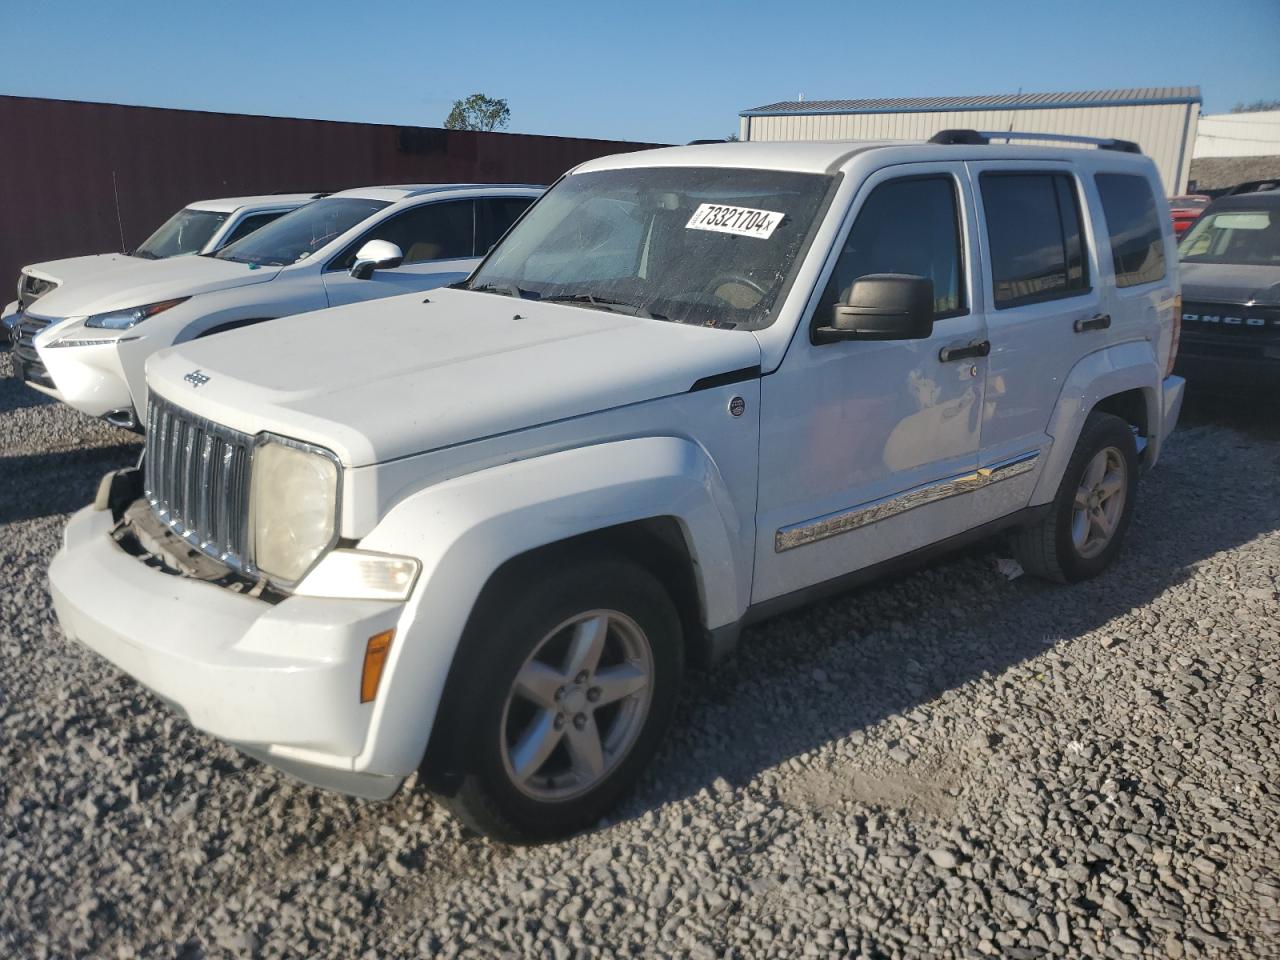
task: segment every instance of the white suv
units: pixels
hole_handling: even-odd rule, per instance
[[[361,188],[336,193],[302,206],[210,256],[178,257],[121,268],[48,293],[26,311],[14,330],[14,372],[34,388],[62,400],[85,413],[133,429],[141,426],[137,412],[146,410],[145,360],[164,347],[287,315],[427,289],[465,279],[491,245],[543,190],[536,186],[437,184]]]
[[[16,300],[7,305],[0,316],[6,333],[17,323],[19,313],[47,293],[69,282],[76,283],[90,276],[133,264],[139,259],[151,260],[191,254],[210,254],[238,240],[282,215],[320,196],[316,194],[278,194],[197,201],[178,211],[131,253],[114,253],[82,256],[38,263],[23,267],[19,275]]]
[[[1154,465],[1179,413],[1184,382],[1169,375],[1175,352],[1178,290],[1174,236],[1154,164],[1109,142],[1094,150],[990,145],[972,131],[931,143],[751,143],[680,147],[593,160],[568,173],[524,217],[461,288],[331,310],[169,350],[148,364],[152,398],[144,465],[105,477],[95,504],[72,517],[49,577],[63,629],[175,704],[193,724],[309,781],[373,798],[389,796],[412,772],[475,828],[512,841],[560,835],[594,822],[640,774],[672,717],[685,661],[714,662],[732,649],[744,625],[1004,527],[1029,571],[1064,582],[1099,575],[1115,557],[1133,514],[1140,470]]]

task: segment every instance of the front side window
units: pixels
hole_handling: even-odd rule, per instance
[[[133,252],[133,256],[149,259],[159,259],[198,253],[227,219],[228,213],[193,209],[183,209],[170,218]]]
[[[774,307],[820,219],[819,214],[834,180],[827,175],[731,168],[659,167],[582,173],[569,176],[549,191],[499,244],[473,277],[469,287],[524,298],[566,302],[587,308],[721,328],[758,329],[772,322]]]
[[[1165,265],[1161,219],[1149,181],[1145,177],[1129,174],[1096,174],[1095,180],[1101,200],[1109,234],[1117,286],[1126,287],[1157,281],[1165,276]]]
[[[918,275],[933,280],[935,319],[966,313],[961,236],[955,181],[949,175],[892,180],[878,185],[864,203],[850,231],[819,306],[818,318],[825,323],[835,305],[845,300],[854,281],[869,274],[888,273]]]
[[[285,266],[304,260],[345,232],[389,205],[387,201],[349,197],[330,197],[313,201],[286,214],[237,242],[225,247],[216,254],[216,258],[262,266]]]
[[[395,244],[404,254],[404,264],[410,264],[438,260],[472,257],[474,249],[474,203],[471,199],[427,203],[386,219],[347,246],[327,267],[331,270],[349,270],[360,248],[371,240],[384,240]]]
[[[1055,173],[986,173],[979,178],[985,215],[995,306],[1000,309],[1077,295],[1090,290],[1083,244],[1077,191],[1072,177]]]
[[[1180,258],[1185,262],[1254,265],[1280,265],[1280,205],[1270,209],[1234,209],[1211,212],[1201,217],[1184,238],[1179,247]]]
[[[282,216],[286,211],[272,211],[259,214],[255,214],[244,217],[239,223],[235,225],[222,243],[224,247],[236,242],[251,233]]]

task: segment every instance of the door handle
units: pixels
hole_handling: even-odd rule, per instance
[[[939,360],[944,363],[964,359],[986,357],[990,351],[990,341],[975,341],[964,345],[943,347],[939,353]]]
[[[1093,330],[1100,330],[1109,328],[1111,324],[1111,318],[1109,314],[1100,314],[1090,318],[1080,318],[1075,321],[1073,325],[1074,330],[1078,333]]]

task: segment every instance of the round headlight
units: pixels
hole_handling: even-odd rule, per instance
[[[272,579],[290,584],[297,582],[335,542],[339,469],[336,457],[320,448],[272,437],[254,450],[250,498],[250,520],[253,532],[253,561],[258,570]]]

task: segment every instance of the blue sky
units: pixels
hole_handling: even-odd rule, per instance
[[[739,110],[804,94],[806,99],[973,94],[1200,84],[1206,113],[1228,111],[1237,101],[1280,98],[1280,2],[1276,0],[1045,2],[1038,0],[910,0],[789,3],[635,0],[631,2],[417,3],[388,0],[280,4],[221,0],[215,3],[0,0],[0,23],[14,29],[0,54],[0,93],[328,119],[440,125],[454,99],[479,91],[509,99],[514,132],[673,142],[736,133]]]

